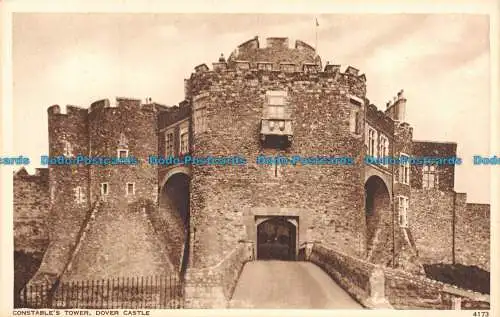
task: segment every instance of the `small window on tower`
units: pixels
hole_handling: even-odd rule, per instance
[[[75,200],[77,204],[81,204],[85,203],[86,199],[85,198],[85,194],[83,189],[81,186],[77,186],[74,190]]]
[[[271,106],[275,105],[276,106],[281,106],[285,105],[285,101],[286,93],[285,91],[268,91],[266,95],[266,100],[268,105]]]
[[[109,193],[109,184],[107,183],[101,183],[101,195],[103,196],[107,196]]]
[[[64,143],[64,156],[67,157],[72,157],[73,155],[73,150],[70,142],[65,140]]]
[[[126,149],[120,149],[116,152],[118,152],[118,158],[127,158],[128,156],[128,150]]]
[[[126,195],[128,196],[135,195],[135,183],[127,183],[126,190]]]
[[[196,109],[194,113],[194,130],[196,134],[206,132],[206,107],[199,107],[201,108]]]

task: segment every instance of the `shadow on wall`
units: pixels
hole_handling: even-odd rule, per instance
[[[461,288],[468,289],[485,294],[490,294],[490,272],[488,272],[475,266],[465,266],[461,264],[444,264],[440,263],[438,264],[424,264],[424,269],[427,277],[436,280],[446,283],[455,285]]]
[[[43,255],[42,253],[28,253],[16,251],[14,253],[14,308],[19,307],[20,301],[20,293],[22,289],[34,275],[37,271],[41,263]]]

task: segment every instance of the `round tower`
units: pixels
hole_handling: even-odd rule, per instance
[[[247,158],[247,165],[193,166],[191,188],[192,266],[203,267],[216,264],[237,246],[239,240],[252,241],[255,247],[255,256],[259,258],[259,248],[265,248],[267,242],[258,237],[259,225],[276,226],[280,223],[287,223],[282,229],[288,234],[278,234],[273,241],[293,239],[286,245],[289,259],[297,259],[299,247],[309,241],[319,240],[351,254],[360,256],[366,252],[364,205],[364,120],[366,87],[364,75],[359,75],[357,69],[349,67],[342,73],[337,65],[329,65],[323,71],[315,49],[300,40],[291,49],[287,38],[271,38],[263,48],[255,38],[242,44],[228,57],[228,67],[195,72],[190,79],[187,99],[192,100],[193,117],[198,117],[197,111],[204,110],[206,129],[200,130],[194,125],[193,156],[239,156]],[[281,140],[284,136],[289,142],[267,142],[267,140]]]
[[[156,135],[156,112],[153,107],[142,105],[141,100],[118,98],[116,104],[110,103],[108,99],[95,102],[91,105],[89,115],[89,140],[91,157],[119,158],[131,164],[115,164],[91,165],[90,172],[92,181],[91,188],[91,200],[94,201],[101,197],[109,204],[126,206],[131,203],[140,199],[149,200],[156,203],[157,199],[157,172],[154,166],[147,164],[148,156],[157,152],[158,145]]]
[[[88,155],[88,131],[87,110],[72,106],[67,106],[65,114],[57,104],[48,108],[49,154],[51,161],[47,162],[49,171],[50,214],[48,223],[50,244],[45,254],[40,267],[32,281],[42,280],[45,275],[51,281],[61,274],[71,255],[72,250],[77,242],[77,234],[90,208],[89,191],[89,178],[88,167],[83,165],[68,164],[63,158],[75,158],[79,155]]]

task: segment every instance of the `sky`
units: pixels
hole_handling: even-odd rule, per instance
[[[303,15],[281,14],[190,14],[108,13],[15,13],[13,17],[13,52],[14,150],[16,154],[30,156],[33,162],[28,171],[38,167],[38,158],[48,152],[47,108],[55,104],[87,107],[94,101],[105,98],[126,97],[144,99],[149,96],[156,102],[167,105],[177,104],[184,99],[184,78],[188,78],[196,65],[215,62],[222,52],[226,57],[240,44],[257,35],[264,44],[266,36],[289,37],[292,44],[297,38],[315,46],[316,31],[318,38],[317,47],[324,63],[340,64],[344,70],[349,65],[357,68],[367,76],[367,96],[371,102],[383,110],[387,101],[393,98],[403,88],[407,99],[406,121],[414,127],[414,140],[428,140],[458,143],[458,156],[463,158],[464,163],[456,168],[455,191],[468,193],[468,202],[490,203],[490,168],[472,165],[472,155],[490,155],[490,76],[489,21],[487,15],[453,14],[371,14],[363,15],[343,14]],[[316,16],[320,26],[315,26]]]

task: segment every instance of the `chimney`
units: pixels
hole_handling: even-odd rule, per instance
[[[405,122],[406,106],[406,99],[404,96],[404,92],[402,88],[398,93],[395,102],[394,106],[395,108],[395,118],[394,118],[396,121]]]

